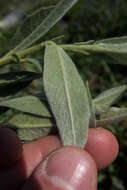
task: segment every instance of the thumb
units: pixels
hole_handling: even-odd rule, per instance
[[[80,190],[96,190],[97,186],[97,172],[96,165],[93,159],[87,152],[76,147],[67,146],[62,148],[61,148],[56,151],[52,153],[42,161],[36,169],[35,171],[24,186],[22,190],[28,190],[26,189],[37,190]]]

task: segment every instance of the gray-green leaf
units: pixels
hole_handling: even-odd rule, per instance
[[[87,90],[74,64],[71,59],[64,51],[64,50],[52,42],[48,42],[46,46],[45,54],[44,59],[44,88],[50,105],[53,113],[55,117],[58,129],[59,129],[62,141],[64,145],[74,145],[82,147],[84,147],[85,144],[87,139],[88,132],[88,128],[90,116],[90,111]]]
[[[18,51],[22,49],[24,49],[30,46],[38,40],[43,36],[58,22],[68,11],[77,1],[78,0],[60,0],[60,1],[47,17],[46,17],[38,27],[27,37],[14,49],[14,51]]]
[[[121,86],[112,88],[103,92],[93,100],[93,103],[95,108],[95,112],[98,113],[102,112],[104,111],[118,99],[127,88],[127,85],[123,85]]]
[[[3,86],[9,85],[14,83],[23,82],[31,81],[33,80],[41,77],[40,72],[39,74],[34,72],[26,71],[21,71],[19,72],[9,72],[0,74],[0,87]]]
[[[27,18],[22,22],[24,23],[21,23],[16,32],[16,33],[12,39],[12,47],[13,47],[19,44],[20,43],[32,33],[35,29],[36,28],[41,24],[48,15],[54,8],[56,6],[51,6],[47,7],[41,7],[40,9],[36,10],[33,12],[31,13],[33,14],[28,14]],[[17,50],[17,47],[16,48]]]
[[[23,113],[19,114],[21,113],[17,114],[15,114],[10,118],[9,119],[7,122],[10,127],[13,128],[35,128],[48,127],[52,127],[53,125],[52,121],[48,118],[39,117],[28,114]]]
[[[91,94],[89,86],[89,84],[90,83],[86,82],[86,87],[88,95],[90,108],[90,115],[91,115],[90,119],[90,123],[89,123],[92,127],[96,127],[96,122],[95,109]]]
[[[106,112],[103,112],[100,114],[100,118],[101,119],[97,120],[97,126],[101,126],[108,125],[110,124],[119,122],[126,118],[127,118],[127,108],[122,108],[113,107],[109,108]]]
[[[41,77],[43,75],[39,73],[40,74],[33,72],[25,71],[21,71],[19,72],[9,72],[1,74],[0,75],[0,97],[11,96],[15,94],[19,91],[27,86],[35,79],[37,79]]]
[[[51,115],[49,111],[44,102],[43,102],[38,98],[35,96],[27,96],[23,97],[15,98],[3,101],[0,102],[0,106],[5,107],[11,108],[17,110],[28,113],[33,114],[39,116],[47,117],[51,117]]]
[[[80,49],[83,50],[93,53],[97,53],[109,56],[110,57],[116,61],[113,63],[126,64],[127,64],[127,37],[125,36],[126,37],[112,38],[106,39],[97,41],[91,45],[80,45]]]
[[[40,127],[42,128],[28,128],[30,129],[25,128],[21,129],[22,128],[18,129],[17,130],[16,132],[17,134],[21,140],[29,142],[28,141],[38,140],[37,139],[47,136],[50,132],[51,131],[51,127],[42,127],[44,128]]]

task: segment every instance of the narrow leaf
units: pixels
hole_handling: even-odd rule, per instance
[[[86,87],[88,95],[90,110],[90,115],[91,115],[90,119],[90,123],[89,124],[94,127],[96,127],[96,121],[95,110],[92,98],[90,90],[88,80],[86,83]]]
[[[123,85],[121,86],[112,88],[103,92],[93,100],[93,103],[95,108],[95,112],[97,113],[105,111],[108,107],[109,109],[109,106],[113,104],[123,93],[127,88],[127,85]]]
[[[42,128],[32,128],[26,129],[28,128],[22,129],[20,128],[19,130],[18,128],[16,132],[20,139],[24,141],[31,141],[36,140],[43,137],[47,136],[50,132],[51,131],[51,127],[42,127],[44,128],[40,127]]]
[[[35,28],[37,28],[43,21],[47,16],[54,8],[56,6],[51,6],[47,7],[42,7],[38,9],[31,13],[33,14],[30,14],[30,12],[27,16],[19,26],[13,38],[12,39],[12,47],[16,46],[17,45],[21,42],[35,30]]]
[[[33,58],[24,58],[26,59],[22,59],[21,63],[25,65],[22,65],[26,68],[24,69],[29,69],[29,71],[37,72],[38,73],[42,73],[42,67],[38,60]]]
[[[0,106],[5,107],[11,108],[17,110],[28,113],[40,116],[47,117],[51,117],[51,115],[48,109],[45,104],[46,103],[43,103],[40,99],[35,96],[27,96],[23,97],[15,98],[8,100],[2,101],[0,102]]]
[[[127,36],[123,36],[121,37],[115,37],[101,40],[95,41],[94,45],[95,44],[103,43],[108,44],[118,44],[127,43]]]
[[[101,54],[106,55],[111,58],[115,60],[114,64],[115,63],[123,64],[127,64],[127,37],[125,36],[126,37],[115,38],[111,38],[97,41],[91,45],[80,45],[80,48],[81,50],[85,50],[92,53],[97,53]]]
[[[42,22],[31,34],[27,37],[16,47],[14,51],[18,51],[22,49],[24,49],[30,46],[38,40],[43,36],[58,22],[68,11],[77,1],[78,0],[61,0],[51,12]]]
[[[127,118],[127,108],[122,108],[112,107],[109,109],[107,110],[109,111],[103,112],[100,114],[100,118],[101,119],[97,120],[97,126],[101,126],[108,125],[110,124],[119,122],[126,118]]]
[[[28,114],[22,113],[23,114],[18,113],[20,114],[14,114],[7,122],[10,127],[15,128],[35,128],[48,127],[52,127],[53,125],[52,121],[51,120],[47,118],[39,117]]]
[[[28,71],[22,71],[18,72],[9,72],[0,74],[0,87],[3,86],[8,85],[14,83],[22,82],[31,81],[33,80],[41,77],[41,75],[37,73]]]
[[[52,42],[49,42],[46,46],[45,54],[44,59],[44,87],[50,106],[56,120],[57,126],[60,132],[61,138],[64,145],[74,145],[82,147],[84,147],[85,144],[87,139],[88,132],[88,128],[90,116],[89,102],[88,98],[87,89],[86,89],[84,84],[80,77],[80,76],[74,64],[70,58],[64,51],[64,50]]]
[[[15,94],[22,89],[26,87],[35,79],[37,79],[41,77],[43,75],[39,73],[39,74],[37,73],[25,71],[20,71],[22,72],[10,72],[2,74],[0,74],[0,97],[11,96]]]

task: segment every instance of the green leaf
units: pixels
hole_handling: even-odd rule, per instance
[[[38,98],[35,96],[27,96],[23,97],[15,98],[3,101],[0,102],[0,106],[5,107],[11,108],[17,110],[28,113],[40,116],[47,117],[51,117],[51,115],[49,111],[44,102],[43,102]]]
[[[52,127],[53,125],[52,120],[51,120],[48,118],[34,116],[29,114],[21,113],[22,114],[18,113],[20,114],[15,114],[11,117],[8,119],[7,124],[12,128],[35,128],[48,127]]]
[[[22,49],[24,49],[30,46],[42,37],[57,23],[68,11],[77,1],[78,0],[61,0],[51,12],[42,22],[31,34],[27,37],[15,48],[13,52],[18,51]]]
[[[73,43],[76,45],[90,45],[94,43],[96,41],[94,40],[88,40],[90,41],[83,42],[79,42]]]
[[[0,74],[0,97],[3,97],[12,95],[16,93],[27,86],[34,80],[39,78],[43,75],[39,73],[39,74],[37,73],[25,71],[20,71],[22,72],[10,72],[2,74]]]
[[[62,49],[54,43],[53,42],[49,42],[46,46],[45,54],[44,59],[44,89],[53,113],[56,120],[57,126],[60,132],[61,138],[64,146],[65,145],[74,145],[82,147],[84,147],[85,144],[87,139],[88,132],[88,128],[90,116],[89,102],[88,97],[87,90],[74,64],[69,56],[65,53],[63,49]]]
[[[90,108],[90,115],[91,115],[90,119],[90,123],[89,123],[92,127],[96,127],[96,121],[95,110],[92,98],[90,90],[88,80],[86,83],[86,87],[88,95],[89,102]]]
[[[118,44],[127,43],[127,36],[122,36],[124,37],[115,37],[101,40],[95,41],[94,44],[104,43],[107,44]]]
[[[113,63],[126,64],[127,64],[127,37],[125,36],[126,37],[115,38],[111,38],[97,41],[91,45],[80,45],[80,49],[83,50],[88,51],[90,53],[97,53],[109,56],[110,57],[116,61]]]
[[[42,128],[32,128],[26,129],[28,128],[22,129],[20,128],[19,130],[18,128],[16,132],[17,134],[21,140],[29,142],[28,141],[38,140],[37,139],[47,136],[50,132],[51,131],[51,127],[42,127],[44,128],[40,127]]]
[[[102,112],[100,115],[100,119],[98,120],[97,121],[96,125],[99,126],[109,125],[110,124],[119,122],[126,118],[127,118],[127,108],[122,108],[113,107],[109,108],[106,112]]]
[[[42,67],[38,60],[33,58],[24,58],[26,59],[22,59],[21,63],[22,63],[24,68],[28,70],[29,68],[29,71],[37,72],[38,73],[42,73]]]
[[[14,83],[22,82],[31,81],[35,79],[40,78],[41,76],[40,74],[33,72],[25,71],[21,71],[19,72],[11,72],[0,74],[0,87],[3,86],[8,85]]]
[[[41,8],[36,10],[30,14],[27,15],[27,16],[20,25],[17,30],[16,33],[12,39],[12,46],[15,46],[21,42],[28,36],[39,26],[49,13],[53,10],[55,6],[50,6],[48,7],[41,7]]]
[[[109,106],[113,104],[123,93],[127,88],[127,85],[123,85],[121,86],[112,88],[103,92],[93,100],[93,103],[95,108],[95,112],[98,113],[105,111],[108,107],[109,109]]]

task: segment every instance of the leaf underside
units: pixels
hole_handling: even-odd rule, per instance
[[[22,113],[17,113],[19,114],[14,114],[13,116],[9,118],[8,122],[7,122],[10,127],[13,128],[35,128],[52,127],[53,125],[52,121],[50,120],[52,119],[47,118],[39,117],[28,114]]]
[[[42,22],[35,30],[33,30],[31,34],[27,37],[17,46],[16,47],[12,52],[18,51],[29,47],[38,40],[42,37],[57,23],[69,10],[77,1],[78,0],[61,0],[56,6]]]
[[[17,110],[28,113],[33,114],[39,116],[47,117],[51,117],[51,115],[48,109],[44,103],[40,99],[35,96],[27,96],[23,97],[15,98],[3,101],[0,102],[0,106],[5,107],[11,108]]]
[[[90,116],[89,102],[88,98],[87,89],[86,89],[84,84],[80,77],[79,73],[78,73],[74,64],[70,58],[64,51],[63,49],[51,42],[46,45],[46,47],[44,59],[44,89],[53,113],[56,120],[57,126],[59,130],[63,144],[66,145],[74,145],[82,147],[84,147],[85,144],[87,139],[88,132],[88,128]]]
[[[99,113],[104,111],[108,109],[111,105],[115,103],[115,102],[123,93],[127,88],[127,85],[120,85],[122,86],[112,88],[107,90],[103,92],[94,99],[93,102],[96,114],[97,113]]]
[[[122,108],[113,107],[109,108],[106,112],[103,112],[100,114],[100,118],[101,119],[97,120],[97,126],[102,126],[111,124],[119,122],[126,118],[127,118],[127,108]]]

